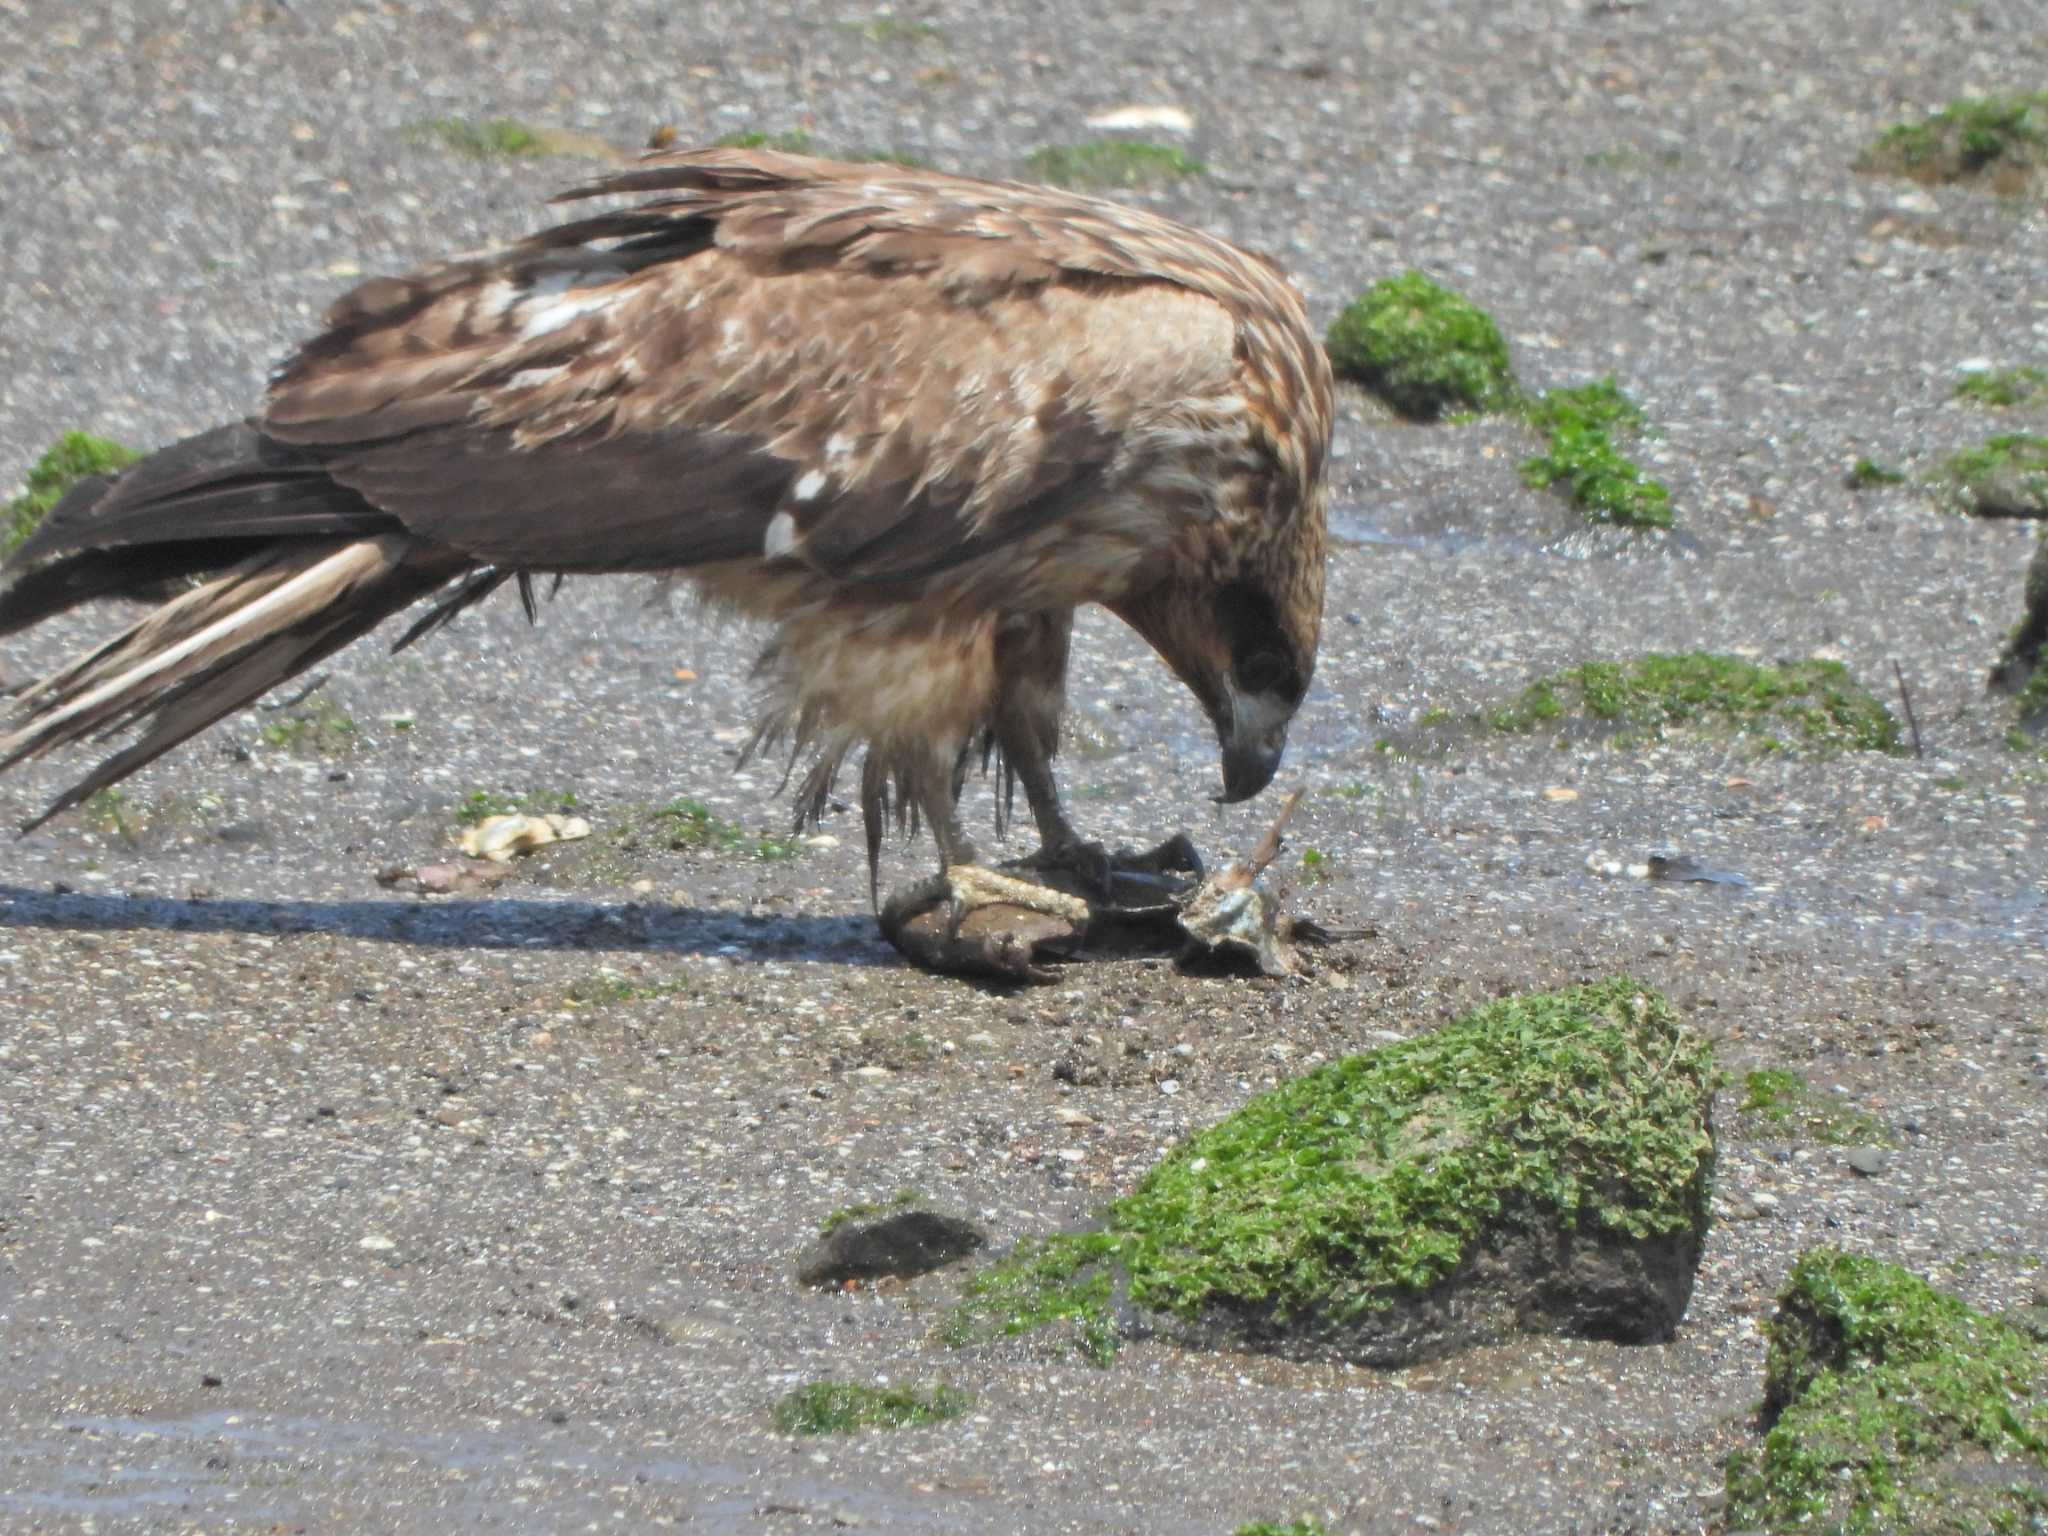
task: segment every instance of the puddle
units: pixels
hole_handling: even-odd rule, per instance
[[[957,1530],[959,1513],[942,1499],[915,1499],[802,1474],[750,1471],[730,1464],[690,1459],[660,1446],[614,1451],[571,1443],[569,1434],[536,1425],[530,1436],[484,1430],[426,1432],[337,1420],[221,1411],[166,1419],[81,1415],[52,1422],[49,1437],[0,1443],[0,1465],[11,1464],[10,1487],[0,1493],[0,1514],[161,1520],[166,1510],[249,1522],[296,1524],[333,1519],[338,1506],[373,1496],[380,1503],[407,1487],[445,1513],[487,1523],[495,1512],[525,1520],[571,1501],[617,1503],[587,1490],[631,1486],[637,1503],[685,1504],[692,1530],[771,1531],[773,1515],[899,1531]]]

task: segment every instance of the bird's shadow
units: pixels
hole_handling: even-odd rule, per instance
[[[902,959],[885,943],[871,915],[745,914],[657,904],[511,899],[438,901],[187,899],[50,891],[0,884],[0,929],[44,928],[88,932],[170,932],[328,935],[423,948],[538,951],[584,949],[714,953],[739,962],[827,960],[840,964],[900,967]]]

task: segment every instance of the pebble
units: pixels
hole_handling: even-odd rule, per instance
[[[1861,1146],[1850,1149],[1846,1154],[1846,1160],[1850,1168],[1860,1175],[1874,1177],[1882,1173],[1888,1165],[1890,1155],[1885,1149],[1871,1146]]]

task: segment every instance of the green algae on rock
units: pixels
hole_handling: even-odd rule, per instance
[[[1868,1536],[2037,1531],[2048,1514],[2048,1348],[2015,1326],[1975,1310],[1892,1263],[1824,1248],[1808,1251],[1795,1263],[1769,1328],[1762,1446],[1729,1459],[1727,1525],[1771,1532],[1832,1531]]]
[[[1325,346],[1334,370],[1384,399],[1398,414],[1426,422],[1457,411],[1491,412],[1507,409],[1519,398],[1505,341],[1492,318],[1470,300],[1437,284],[1420,271],[1413,270],[1375,283],[1340,313],[1328,330]]]
[[[778,1431],[792,1435],[850,1434],[869,1429],[898,1429],[932,1424],[959,1417],[972,1402],[967,1393],[943,1384],[927,1393],[900,1387],[881,1388],[846,1382],[816,1382],[794,1390],[778,1401],[772,1414]]]
[[[1963,98],[1918,122],[1897,124],[1883,132],[1857,159],[1853,168],[1867,173],[1901,175],[1925,182],[1948,182],[1984,176],[2014,190],[2034,171],[2048,162],[2048,90],[2029,94]]]
[[[19,547],[72,487],[83,478],[115,474],[136,461],[141,455],[124,445],[81,431],[70,431],[51,445],[28,473],[22,492],[0,509],[0,557]]]
[[[1705,1227],[1714,1150],[1709,1108],[1717,1078],[1707,1043],[1683,1027],[1657,993],[1619,976],[1592,986],[1506,997],[1420,1038],[1336,1061],[1270,1091],[1176,1149],[1106,1213],[1098,1229],[1029,1243],[972,1281],[946,1332],[956,1345],[1065,1323],[1088,1358],[1107,1364],[1119,1337],[1155,1332],[1184,1341],[1398,1366],[1525,1330],[1640,1341],[1668,1338],[1688,1301]]]
[[[1943,464],[1942,473],[1953,487],[1956,501],[1963,510],[1987,517],[2048,518],[2048,437],[2022,433],[1993,435],[1978,447],[1952,454]]]
[[[1712,653],[1650,653],[1630,662],[1590,662],[1535,681],[1516,702],[1489,717],[1495,729],[1509,732],[1589,726],[1596,735],[1629,732],[1659,733],[1672,728],[1723,730],[1752,738],[1768,748],[1822,752],[1871,750],[1897,754],[1904,750],[1898,720],[1837,661],[1809,660],[1770,665]]]
[[[1669,490],[1614,448],[1613,435],[1642,430],[1645,416],[1610,377],[1574,388],[1554,390],[1524,404],[1523,413],[1529,424],[1548,438],[1547,451],[1522,463],[1523,482],[1535,488],[1561,485],[1590,522],[1624,527],[1667,529],[1673,524]]]

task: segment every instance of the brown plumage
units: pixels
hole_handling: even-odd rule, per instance
[[[0,765],[141,722],[138,738],[62,795],[44,815],[73,805],[417,601],[440,594],[408,641],[515,577],[530,605],[533,573],[682,572],[709,598],[775,626],[763,666],[774,688],[759,740],[811,754],[798,812],[812,815],[857,747],[872,863],[888,808],[928,820],[947,864],[973,860],[954,807],[971,750],[992,745],[1027,798],[1050,856],[1079,851],[1052,780],[1073,609],[1099,602],[1137,628],[1201,702],[1223,745],[1225,800],[1251,796],[1270,780],[1314,663],[1321,610],[1331,379],[1295,291],[1266,260],[1152,215],[1060,191],[755,151],[664,152],[564,197],[645,193],[645,201],[541,232],[506,250],[361,285],[275,374],[262,414],[167,448],[119,477],[76,488],[12,560],[0,634],[94,597],[160,591],[167,576],[206,579],[27,693]]]

